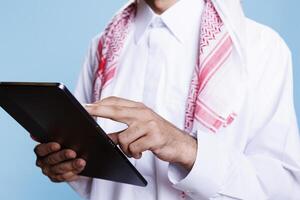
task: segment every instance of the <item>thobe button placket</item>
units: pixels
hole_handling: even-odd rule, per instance
[[[164,33],[165,26],[161,19],[157,17],[153,19],[153,20],[150,24],[149,28],[148,37],[148,56],[145,74],[144,92],[143,99],[145,104],[149,107],[153,109],[155,109],[156,101],[156,96],[152,95],[157,93],[159,86],[162,69],[164,68],[165,63],[163,59],[162,36]]]

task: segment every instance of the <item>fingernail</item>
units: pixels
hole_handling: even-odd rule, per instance
[[[51,150],[54,151],[56,151],[60,149],[60,145],[59,144],[55,144],[51,146]]]
[[[67,151],[65,154],[66,157],[69,158],[75,158],[76,156],[76,154],[72,151]]]
[[[82,160],[77,160],[76,162],[76,166],[80,167],[84,167],[85,166],[85,162]]]
[[[87,107],[92,106],[92,104],[81,104],[85,107]]]

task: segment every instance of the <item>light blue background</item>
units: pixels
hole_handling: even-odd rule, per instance
[[[64,82],[69,88],[73,90],[86,51],[91,38],[103,29],[105,24],[113,14],[126,0],[117,0],[110,1],[96,0],[28,0],[24,1],[18,0],[0,0],[0,81],[49,81]],[[70,199],[75,200],[80,198],[65,184],[53,184],[40,174],[40,170],[34,167],[35,159],[32,150],[35,144],[29,138],[24,130],[10,117],[0,108],[0,200],[39,200]],[[243,2],[247,15],[263,23],[271,26],[281,34],[292,50],[294,57],[295,96],[297,112],[300,115],[300,71],[299,67],[300,63],[299,53],[300,49],[299,9],[300,3],[296,0],[244,0]]]

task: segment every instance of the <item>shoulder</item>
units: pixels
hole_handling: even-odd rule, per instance
[[[246,29],[248,50],[252,48],[253,48],[261,50],[268,50],[268,52],[273,53],[280,51],[281,53],[285,53],[287,55],[291,55],[290,50],[285,42],[281,36],[276,31],[269,27],[265,25],[259,23],[253,20],[247,18],[246,21]]]
[[[261,50],[269,50],[267,51],[271,53],[280,52],[289,55],[291,54],[289,49],[287,45],[283,39],[276,31],[269,27],[247,18],[246,21],[246,29],[248,50],[252,48],[258,49]],[[251,50],[250,53],[254,53]]]
[[[248,67],[247,67],[249,75],[253,78],[253,83],[261,83],[260,80],[265,79],[271,78],[276,78],[279,83],[284,77],[286,73],[284,72],[288,71],[291,66],[290,64],[291,60],[291,52],[287,45],[281,36],[275,31],[269,27],[249,19],[247,19],[246,26],[247,41],[246,45],[247,59],[246,57]],[[276,81],[272,81],[272,83],[276,82]]]
[[[247,67],[249,95],[254,109],[253,125],[254,129],[258,130],[267,123],[268,120],[273,118],[278,110],[282,108],[281,102],[286,102],[285,109],[287,110],[289,105],[292,105],[292,73],[291,54],[290,50],[285,42],[279,34],[271,28],[248,19],[247,22]],[[280,123],[290,120],[289,114],[283,119],[280,118],[281,122]]]

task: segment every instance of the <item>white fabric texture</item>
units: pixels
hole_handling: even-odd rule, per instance
[[[216,0],[215,4],[229,30],[235,44],[238,48],[236,50],[242,59],[241,63],[247,68],[247,74],[245,78],[245,97],[239,116],[232,125],[215,134],[208,133],[200,127],[194,127],[194,134],[198,142],[198,149],[196,162],[192,170],[188,172],[175,165],[158,160],[150,152],[146,152],[140,160],[129,159],[145,177],[149,183],[147,187],[143,188],[97,179],[83,177],[78,181],[69,183],[83,198],[95,200],[146,199],[171,200],[176,199],[267,199],[300,199],[300,148],[298,130],[293,105],[292,82],[292,69],[290,52],[280,37],[270,29],[245,18],[237,0],[228,1]],[[155,15],[143,1],[139,4],[138,12],[134,25],[127,40],[119,63],[120,67],[109,91],[102,95],[102,99],[112,95],[143,102],[163,117],[180,128],[184,129],[184,114],[188,89],[196,59],[200,20],[203,5],[197,0],[181,0],[160,16]],[[93,82],[93,77],[97,67],[96,54],[99,36],[92,41],[90,49],[81,73],[75,95],[83,103],[91,103]],[[107,120],[99,119],[99,123],[108,133],[123,129],[124,125]],[[184,16],[187,22],[178,20]]]

